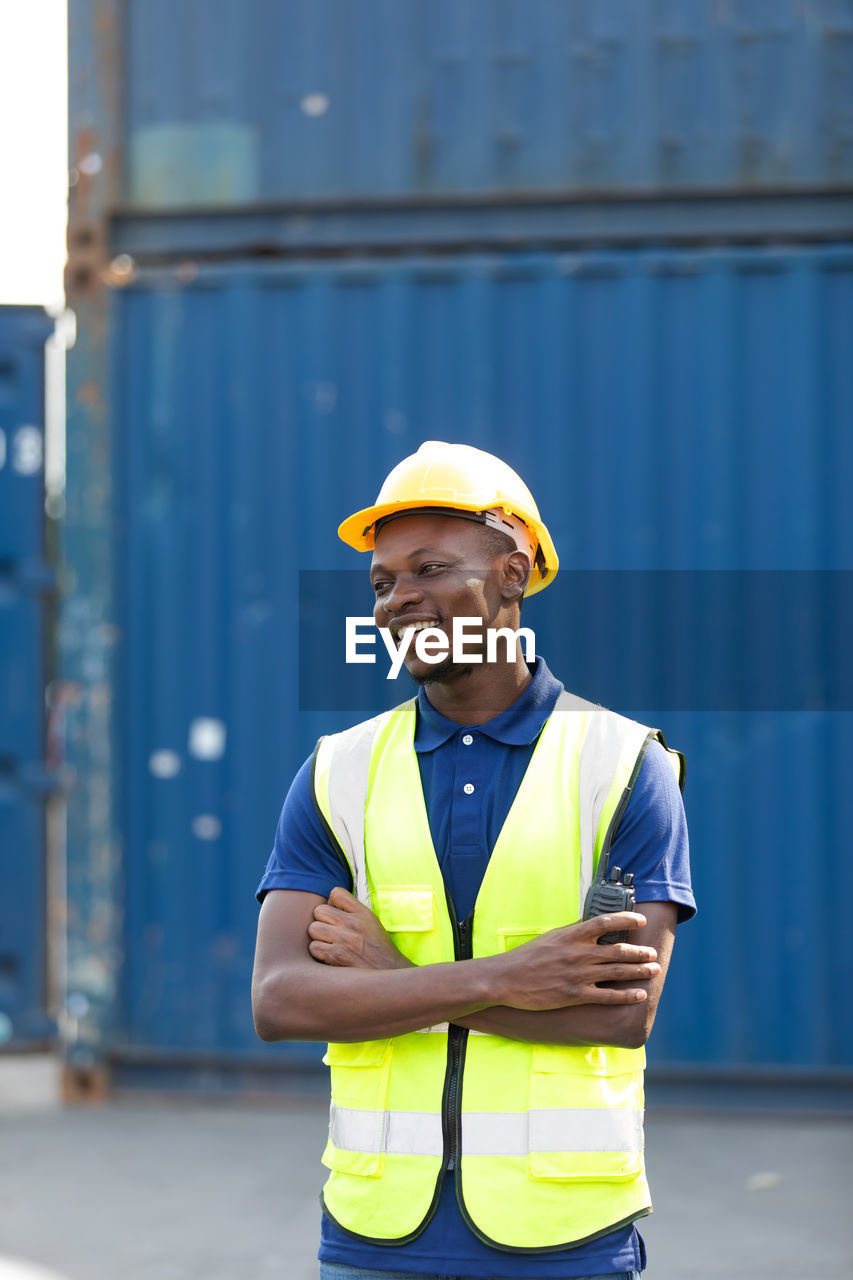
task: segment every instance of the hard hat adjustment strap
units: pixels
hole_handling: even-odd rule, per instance
[[[470,512],[448,507],[440,507],[418,506],[385,515],[376,520],[373,526],[375,537],[382,527],[396,519],[415,514],[420,515],[435,515],[466,519],[483,525],[487,525],[486,513]],[[372,526],[368,526],[364,531],[365,537]]]

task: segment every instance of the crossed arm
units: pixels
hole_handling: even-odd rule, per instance
[[[377,918],[343,889],[334,889],[328,900],[305,891],[273,890],[266,895],[260,913],[252,991],[255,1026],[261,1039],[360,1041],[396,1035],[445,1021],[515,1039],[568,1044],[607,1044],[638,1048],[649,1036],[672,948],[677,908],[670,902],[643,903],[636,912],[613,914],[557,929],[500,956],[416,967],[401,954]],[[631,929],[632,943],[597,945],[600,934]]]

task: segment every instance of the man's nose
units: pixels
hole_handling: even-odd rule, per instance
[[[419,602],[422,598],[422,593],[415,578],[410,575],[400,575],[377,603],[375,613],[382,612],[390,618],[396,614],[408,604]]]

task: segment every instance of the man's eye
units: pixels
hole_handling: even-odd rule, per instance
[[[390,583],[384,580],[380,580],[378,581],[374,581],[372,585],[376,596],[379,596],[387,592],[390,587]]]
[[[419,572],[422,573],[428,573],[434,570],[439,570],[445,567],[442,563],[430,562],[421,566]]]

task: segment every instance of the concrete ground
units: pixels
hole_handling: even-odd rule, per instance
[[[317,1280],[318,1195],[324,1172],[319,1163],[327,1113],[325,1103],[315,1096],[294,1096],[267,1104],[132,1101],[69,1109],[58,1105],[49,1080],[17,1092],[0,1071],[0,1278],[10,1257],[51,1268],[68,1280]],[[673,1112],[657,1108],[648,1115],[648,1163],[657,1213],[640,1226],[649,1247],[648,1280],[846,1280],[853,1274],[853,1213],[849,1206],[853,1167],[853,1118],[715,1112]]]

